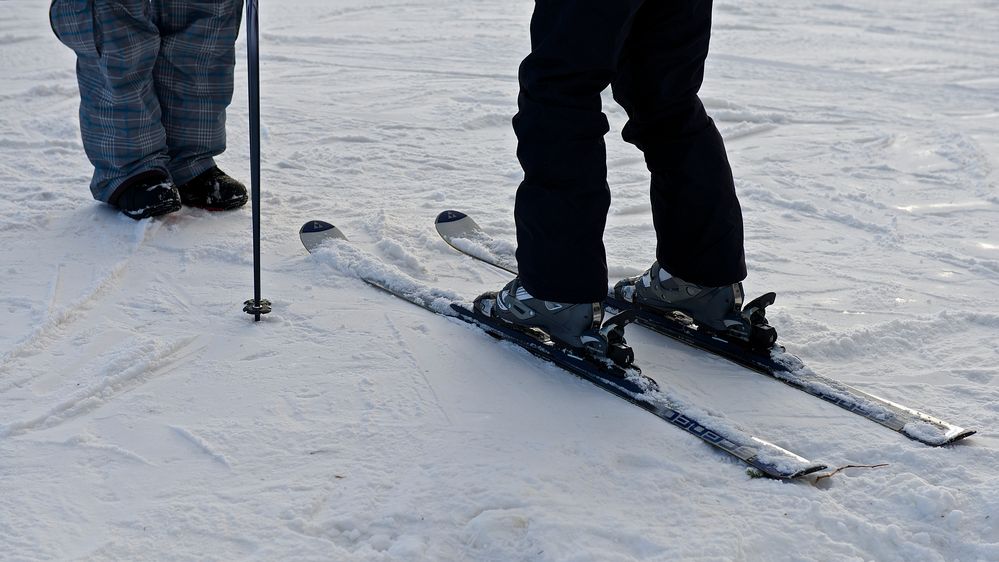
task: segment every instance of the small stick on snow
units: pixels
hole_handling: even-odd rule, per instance
[[[817,475],[812,484],[818,484],[822,479],[829,478],[847,469],[856,468],[876,469],[889,466],[888,462],[883,464],[867,465],[846,465],[838,468],[828,473]]]

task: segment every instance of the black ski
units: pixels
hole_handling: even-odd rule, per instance
[[[802,361],[777,343],[761,348],[746,341],[701,329],[682,315],[675,316],[640,307],[610,295],[605,302],[608,308],[618,311],[631,311],[640,325],[681,342],[717,355],[749,369],[770,377],[878,423],[912,439],[933,446],[946,445],[973,435],[976,431],[956,426],[916,410],[870,394],[834,379],[820,375],[806,367]],[[436,218],[436,226],[441,237],[458,251],[513,274],[517,273],[516,261],[506,246],[491,237],[470,217],[458,211],[444,211]],[[746,305],[746,311],[755,311],[765,327],[765,307],[773,303],[774,294],[770,293]]]
[[[660,389],[654,380],[642,374],[637,367],[621,367],[609,362],[602,363],[581,355],[575,350],[559,346],[539,333],[523,331],[480,313],[472,307],[457,302],[441,303],[448,298],[444,292],[422,287],[408,279],[401,281],[398,274],[389,274],[376,258],[362,255],[351,246],[339,229],[324,221],[311,221],[302,226],[300,234],[303,243],[310,253],[324,247],[334,251],[348,248],[352,253],[347,260],[343,258],[344,268],[374,287],[435,313],[455,318],[479,328],[495,338],[515,344],[534,355],[586,380],[607,391],[639,406],[675,426],[742,461],[763,475],[779,479],[792,479],[826,469],[825,465],[816,463],[729,425],[722,418],[706,419],[713,417],[688,406],[680,405]]]

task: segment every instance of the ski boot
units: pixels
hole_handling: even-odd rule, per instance
[[[474,301],[476,311],[488,317],[495,318],[526,332],[540,331],[557,345],[598,360],[608,359],[621,368],[631,366],[634,360],[634,353],[624,340],[624,327],[629,321],[627,317],[616,317],[607,323],[603,324],[603,307],[601,302],[577,304],[541,300],[530,295],[521,284],[519,278],[515,278],[498,292],[485,293]]]
[[[743,308],[744,296],[742,284],[738,283],[719,287],[706,287],[685,281],[668,273],[656,261],[643,275],[622,280],[615,285],[614,292],[616,297],[640,306],[673,316],[684,323],[691,323],[717,334],[735,338],[747,343],[752,347],[764,349],[771,347],[776,341],[776,332],[765,320],[765,307],[774,302],[775,293],[768,293]]]

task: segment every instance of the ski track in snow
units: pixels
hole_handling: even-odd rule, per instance
[[[194,434],[188,430],[177,426],[170,426],[170,428],[176,435],[189,442],[213,460],[228,468],[232,468],[230,462],[225,455],[219,452],[210,444],[202,438]]]
[[[161,350],[155,342],[126,342],[129,349],[112,352],[106,363],[100,366],[97,373],[82,372],[77,375],[83,380],[94,379],[92,384],[76,389],[68,398],[62,398],[55,404],[44,409],[44,411],[29,418],[0,424],[0,438],[55,426],[96,408],[149,379],[166,373],[178,366],[177,362],[185,360],[196,353],[198,349],[189,349],[196,341],[196,336],[175,343]]]
[[[89,166],[80,143],[74,56],[54,39],[38,2],[9,0],[0,24],[0,353],[0,559],[123,559],[552,560],[999,560],[999,431],[999,201],[996,170],[999,159],[999,15],[992,0],[931,3],[718,1],[702,99],[726,140],[745,214],[749,293],[778,292],[770,317],[786,347],[816,372],[980,432],[953,447],[927,448],[802,393],[637,329],[628,331],[642,367],[678,398],[829,467],[887,464],[880,468],[850,468],[827,479],[785,483],[748,478],[741,464],[628,404],[453,319],[434,316],[356,280],[360,273],[442,309],[503,285],[510,276],[454,252],[432,229],[436,213],[451,207],[471,214],[508,254],[514,247],[513,195],[521,176],[510,120],[517,109],[517,66],[528,49],[531,2],[424,0],[262,3],[263,293],[276,307],[261,323],[250,323],[240,306],[252,293],[248,210],[215,214],[187,209],[164,219],[135,223],[89,200]],[[611,277],[634,275],[649,267],[655,248],[644,159],[619,137],[627,117],[606,95],[608,168],[613,199],[605,236]],[[218,163],[238,178],[247,178],[245,39],[241,37],[227,151]],[[306,254],[295,235],[300,224],[314,218],[333,221],[355,242]]]
[[[62,265],[57,265],[54,277],[50,285],[50,289],[42,320],[30,331],[26,337],[0,356],[0,382],[12,369],[12,365],[16,359],[27,352],[38,352],[44,350],[46,343],[57,337],[57,333],[68,325],[85,316],[97,300],[115,288],[120,282],[124,270],[129,264],[130,258],[138,252],[147,236],[158,228],[160,224],[147,221],[137,224],[135,234],[136,243],[125,251],[129,254],[125,258],[112,265],[105,273],[99,273],[98,279],[88,287],[84,288],[82,296],[69,303],[59,303],[64,274]],[[5,388],[0,385],[0,393]]]

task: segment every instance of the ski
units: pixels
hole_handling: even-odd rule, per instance
[[[761,475],[777,479],[792,479],[824,470],[826,465],[812,462],[794,453],[754,436],[694,407],[683,404],[662,390],[652,378],[646,376],[635,366],[624,367],[610,362],[603,363],[582,355],[576,350],[558,345],[536,330],[524,331],[478,312],[475,308],[459,302],[449,301],[445,292],[420,287],[410,280],[400,281],[387,271],[376,258],[364,255],[352,247],[341,230],[329,223],[321,221],[309,221],[300,229],[300,237],[303,244],[311,254],[324,249],[353,252],[349,257],[341,260],[352,273],[368,284],[431,312],[456,319],[476,327],[495,338],[516,345],[537,357],[553,364],[607,391],[636,405],[718,449],[740,460]],[[623,324],[632,318],[626,313]]]
[[[916,441],[932,446],[948,445],[972,435],[976,431],[957,426],[914,409],[873,395],[834,379],[815,373],[798,358],[776,343],[776,335],[765,321],[765,307],[773,303],[775,294],[769,293],[747,304],[744,314],[754,316],[754,326],[758,321],[772,339],[767,340],[768,345],[762,346],[702,329],[682,314],[671,315],[639,306],[611,295],[605,301],[607,308],[621,312],[628,311],[634,314],[636,323],[670,338],[729,360],[743,367],[772,378],[866,418]],[[441,213],[436,220],[436,228],[443,240],[458,251],[510,273],[517,274],[517,265],[510,246],[494,239],[467,215],[458,211],[449,210]]]

